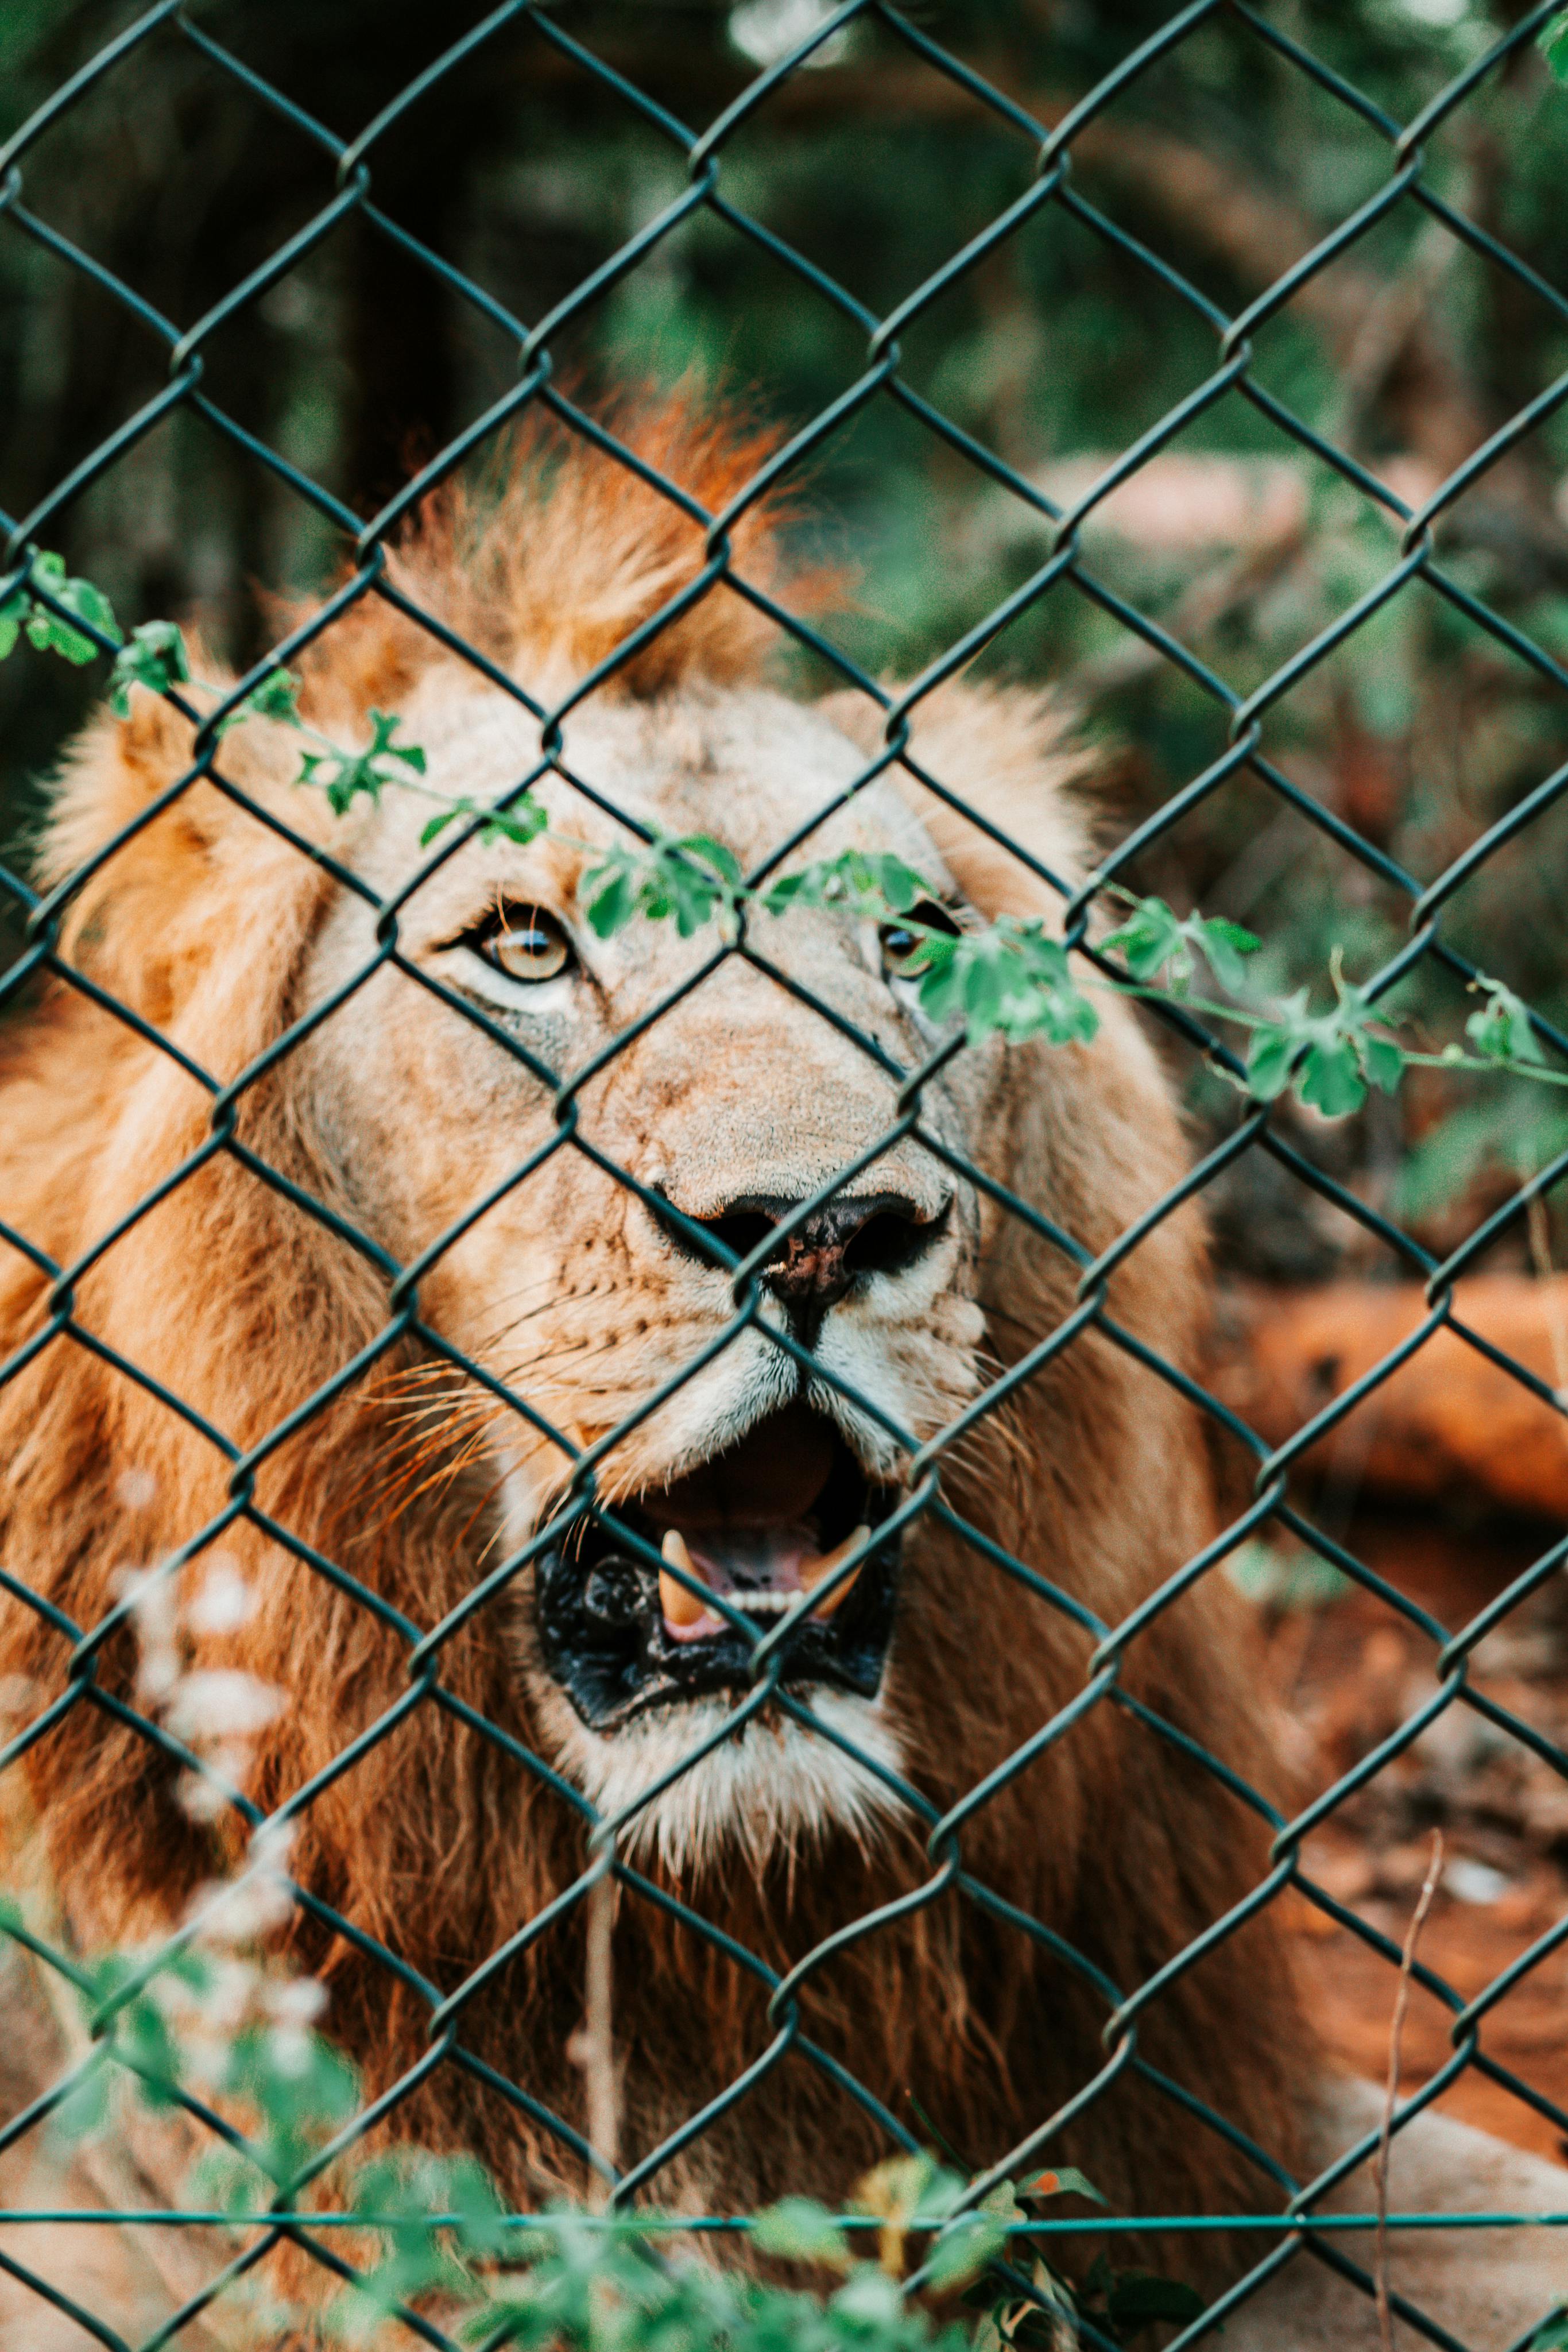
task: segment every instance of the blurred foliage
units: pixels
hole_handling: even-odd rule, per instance
[[[1390,179],[1389,142],[1232,13],[1221,12],[1121,93],[1073,143],[1074,192],[1231,316]],[[1009,465],[1063,503],[1216,370],[1214,327],[1146,261],[1052,203],[938,297],[902,336],[904,380]],[[1256,382],[1416,504],[1568,366],[1568,328],[1551,304],[1404,199],[1254,334]],[[678,145],[521,20],[405,112],[373,149],[375,201],[528,323],[539,320],[687,184]],[[1192,416],[1165,456],[1082,529],[1085,564],[1113,594],[1159,620],[1239,692],[1251,690],[1390,572],[1399,553],[1396,521],[1232,387]],[[723,148],[722,194],[883,316],[1032,184],[1033,144],[877,24],[862,20],[782,84]],[[352,215],[205,346],[204,393],[283,457],[366,513],[517,379],[514,339]],[[1561,694],[1536,672],[1414,580],[1268,712],[1264,749],[1296,785],[1425,882],[1568,758]],[[26,163],[30,211],[186,327],[332,199],[330,156],[165,27],[50,128]],[[1054,534],[1039,512],[881,394],[846,422],[807,467],[806,551],[855,567],[859,592],[827,631],[860,662],[909,675],[974,627],[1046,560]],[[263,591],[311,594],[341,558],[334,528],[277,477],[176,409],[39,531],[133,624],[176,614],[230,657],[251,658],[276,635]],[[619,385],[692,375],[741,388],[761,411],[797,426],[844,392],[864,366],[865,334],[831,300],[727,222],[699,210],[550,340],[558,371],[591,405]],[[1237,774],[1201,799],[1124,875],[1133,888],[1258,930],[1268,984],[1281,994],[1327,970],[1332,947],[1360,980],[1404,938],[1408,902],[1253,778]],[[25,515],[167,380],[160,338],[11,215],[0,227],[0,503]],[[1294,1107],[1281,1119],[1329,1171],[1442,1245],[1563,1143],[1563,1113],[1546,1091],[1433,1071],[1330,1135]],[[1200,775],[1227,746],[1224,711],[1068,579],[997,633],[977,665],[991,675],[1072,678],[1111,773],[1107,828],[1118,836]],[[337,134],[352,133],[485,12],[465,0],[432,20],[410,0],[211,0],[194,21]],[[1427,183],[1550,281],[1561,277],[1561,192],[1568,168],[1568,100],[1528,42],[1446,119],[1426,145]],[[1568,409],[1552,415],[1444,512],[1434,537],[1449,573],[1544,648],[1568,656]],[[826,11],[816,0],[561,0],[555,21],[680,119],[700,128]],[[921,0],[911,21],[1050,121],[1173,14],[1162,0]],[[1517,0],[1275,0],[1264,16],[1403,121],[1520,16]],[[1467,879],[1443,918],[1452,941],[1550,1015],[1568,1015],[1562,928],[1568,812],[1552,806]],[[0,127],[10,129],[133,13],[73,0],[13,0],[0,25]],[[1346,1219],[1249,1192],[1270,1171],[1244,1153],[1218,1207],[1227,1247],[1253,1269],[1299,1275],[1367,1251]],[[7,827],[26,830],[42,772],[93,693],[90,676],[9,663],[0,677]],[[1398,1000],[1415,1042],[1453,1034],[1469,1007],[1458,986],[1418,976]],[[1199,1121],[1233,1121],[1235,1095],[1191,1072]]]
[[[528,2217],[510,2215],[493,2179],[474,2157],[375,2145],[375,2108],[352,2064],[314,2022],[329,2005],[326,1987],[268,1958],[266,1935],[291,1907],[287,1824],[270,1823],[238,1874],[211,1884],[164,1950],[110,1948],[68,1960],[37,1937],[18,1899],[0,1891],[0,1932],[68,1981],[81,2009],[85,2044],[49,2106],[47,2130],[59,2148],[114,2140],[141,2111],[166,2116],[184,2106],[225,2126],[191,2167],[182,2189],[190,2210],[219,2222],[249,2254],[225,2273],[225,2343],[380,2345],[403,2337],[413,2312],[428,2341],[535,2347],[537,2352],[1046,2352],[1080,2340],[1079,2317],[1093,2322],[1098,2342],[1132,2347],[1153,2329],[1201,2317],[1205,2298],[1183,2281],[1093,2258],[1082,2279],[1070,2276],[1031,2231],[1061,2215],[1059,2199],[1103,2207],[1107,2200],[1080,2169],[1063,2166],[1019,2181],[952,2170],[930,2152],[896,2155],[860,2179],[846,2215],[797,2194],[742,2219],[757,2254],[804,2282],[783,2286],[697,2257],[679,2216],[643,2207],[612,2212],[559,2200]],[[352,2225],[330,2301],[293,2302],[256,2257],[268,2214],[296,2207]]]

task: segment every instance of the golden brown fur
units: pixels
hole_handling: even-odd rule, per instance
[[[407,1694],[406,1640],[312,1562],[328,1559],[424,1632],[499,1558],[496,1464],[480,1445],[437,1477],[404,1475],[427,1343],[399,1338],[340,1389],[329,1384],[389,1328],[384,1276],[261,1171],[367,1227],[404,1263],[426,1239],[384,1208],[383,1180],[455,1116],[428,1100],[414,1044],[392,1055],[427,1125],[366,1137],[337,1133],[329,1023],[240,1090],[234,1151],[214,1151],[208,1093],[112,1014],[62,985],[9,1040],[0,1072],[0,1190],[5,1219],[63,1268],[131,1220],[73,1284],[60,1327],[0,1391],[0,1551],[8,1569],[85,1631],[112,1605],[118,1573],[214,1530],[261,1597],[250,1625],[197,1645],[201,1663],[240,1664],[287,1691],[288,1708],[259,1742],[248,1792],[264,1810],[288,1800]],[[1107,2005],[1046,1943],[946,1885],[922,1909],[835,1954],[801,1990],[801,2029],[917,2132],[910,2094],[968,2161],[996,2160],[1095,2076]],[[1131,1710],[1103,1699],[964,1828],[963,1868],[1130,1992],[1257,1887],[1268,1866],[1258,1819]],[[301,1885],[445,1994],[582,1868],[581,1821],[524,1765],[428,1696],[304,1808],[293,1865]],[[225,1086],[250,1069],[320,991],[305,975],[340,896],[327,871],[203,782],[107,859],[69,904],[64,952]],[[1175,1389],[1092,1330],[1032,1380],[949,1481],[954,1507],[1113,1624],[1205,1541],[1212,1514],[1199,1428]],[[700,530],[594,458],[559,467],[546,498],[536,449],[499,509],[441,505],[392,569],[405,591],[542,693],[601,658],[703,562]],[[1092,1642],[1065,1617],[936,1528],[914,1544],[895,1654],[894,1710],[909,1778],[942,1812],[1084,1687]],[[1113,1003],[1093,1048],[988,1050],[947,1110],[991,1171],[1093,1251],[1180,1175],[1185,1150],[1161,1077],[1130,1013]],[[171,1766],[90,1693],[29,1754],[33,1798],[78,1937],[95,1942],[166,1922],[240,1840],[179,1810]],[[570,1231],[575,1273],[537,1259],[549,1317],[516,1319],[493,1362],[584,1439],[670,1369],[667,1310],[593,1171],[556,1157],[540,1173],[539,1212]],[[737,2076],[769,2042],[765,1985],[634,1893],[622,1893],[613,1945],[627,2157],[635,2160]],[[640,1865],[780,1971],[844,1924],[936,1875],[907,1812],[853,1834],[830,1822],[674,1864],[654,1851]],[[1139,2026],[1138,2053],[1285,2158],[1304,2078],[1287,1969],[1267,1914],[1172,1982]],[[835,2196],[889,2145],[880,2126],[800,2053],[792,2053],[657,2179],[662,2200],[737,2210],[789,2189]],[[972,1250],[926,1339],[936,1427],[981,1366],[1013,1363],[1072,1310],[1074,1268],[1050,1244],[977,1194]],[[1070,862],[1076,826],[1050,709],[1020,693],[951,688],[922,720],[922,759],[1052,863]],[[1260,2179],[1219,2137],[1126,2071],[1045,2152],[1081,2166],[1124,2208],[1250,2204]],[[1130,1647],[1120,1688],[1258,1783],[1270,1777],[1230,1621],[1210,1579]],[[580,2127],[584,2092],[567,2050],[581,2016],[582,1926],[576,1914],[526,1951],[462,2017],[462,2045]],[[722,586],[601,697],[616,729],[688,730],[699,799],[705,733],[760,677],[770,632]],[[45,859],[64,875],[143,812],[189,755],[185,723],[141,693],[129,722],[94,721],[63,771]],[[312,657],[311,707],[344,733],[374,704],[415,702],[408,734],[472,688],[433,640],[372,601]],[[450,2062],[401,2111],[409,2134],[476,2147],[521,2200],[582,2176],[534,2117]],[[291,1948],[330,1985],[330,2025],[381,2088],[424,2052],[428,2003],[316,1920],[301,1917]],[[524,1596],[510,1592],[440,1651],[441,1689],[528,1745],[562,1753],[537,1705]],[[708,1115],[701,1089],[764,1083],[674,1024],[675,1063],[624,1063],[581,1108],[630,1155],[653,1126]],[[1193,1360],[1204,1314],[1201,1237],[1186,1216],[1161,1224],[1113,1281],[1113,1314],[1178,1365]],[[298,745],[280,730],[252,725],[224,743],[222,770],[284,823],[350,857],[359,835],[287,784]],[[639,428],[651,457],[715,509],[757,464],[758,446],[664,411]],[[1025,869],[947,814],[927,811],[930,835],[976,904],[1026,912],[1047,903]],[[68,1641],[11,1600],[0,1601],[0,1668],[62,1688]],[[18,1349],[49,1326],[48,1283],[22,1254],[0,1244],[0,1349]],[[422,1314],[470,1351],[486,1343],[462,1269],[444,1257],[421,1289]],[[480,1188],[430,1145],[425,1193],[438,1224]],[[98,1688],[130,1702],[137,1655],[124,1628],[98,1653]],[[782,576],[779,539],[753,517],[734,542],[748,577]],[[647,1329],[621,1391],[593,1337]],[[245,1454],[319,1395],[322,1406],[252,1465]],[[184,1401],[203,1427],[164,1403],[121,1362]],[[187,1159],[191,1172],[153,1205],[138,1208]],[[611,1323],[643,1286],[643,1321]]]

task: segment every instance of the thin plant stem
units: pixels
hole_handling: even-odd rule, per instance
[[[1395,2352],[1387,2265],[1388,2181],[1393,2126],[1400,2081],[1402,2042],[1416,1948],[1439,1883],[1444,1857],[1444,1842],[1441,1832],[1434,1829],[1431,1853],[1425,1879],[1405,1937],[1391,2029],[1385,2095],[1376,2167],[1376,2231],[1375,2270],[1375,2297],[1383,2352]]]

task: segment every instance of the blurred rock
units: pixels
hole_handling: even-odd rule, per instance
[[[1568,1518],[1568,1419],[1469,1341],[1441,1327],[1302,1456],[1307,1471],[1364,1492],[1421,1501],[1465,1500],[1536,1516]],[[1270,1444],[1283,1444],[1391,1355],[1427,1318],[1428,1309],[1419,1286],[1343,1282],[1291,1297],[1249,1288],[1231,1300],[1227,1358],[1214,1377],[1216,1391]],[[1458,1284],[1454,1318],[1559,1392],[1568,1384],[1568,1281],[1498,1273]]]

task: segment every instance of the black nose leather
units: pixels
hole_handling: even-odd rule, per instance
[[[787,1235],[778,1255],[764,1262],[764,1279],[776,1295],[793,1307],[826,1308],[842,1297],[862,1272],[901,1270],[921,1254],[931,1237],[928,1225],[923,1225],[912,1202],[894,1194],[827,1202]]]
[[[950,1202],[935,1214],[923,1217],[915,1202],[892,1192],[829,1201],[784,1235],[762,1261],[761,1276],[769,1289],[788,1307],[796,1324],[813,1325],[866,1274],[900,1272],[915,1263],[944,1234],[949,1219]],[[719,1215],[701,1221],[706,1230],[740,1256],[751,1255],[800,1203],[774,1196],[751,1196],[735,1202]]]

